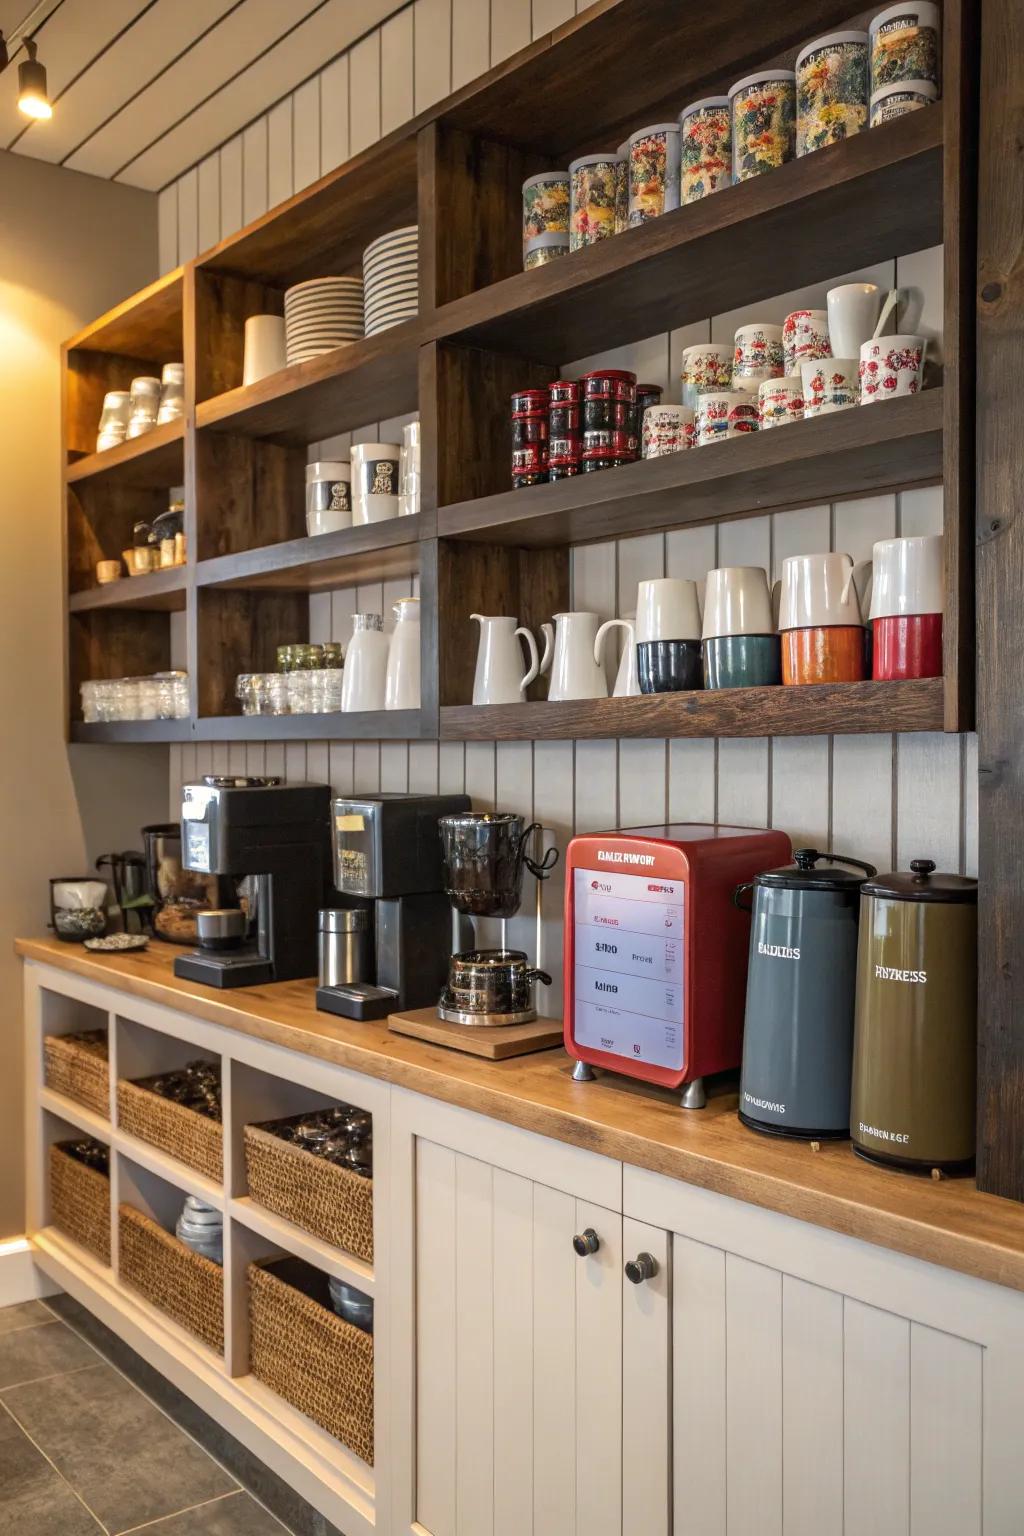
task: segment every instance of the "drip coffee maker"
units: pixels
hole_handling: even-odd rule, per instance
[[[541,885],[558,859],[557,847],[544,848],[543,829],[538,822],[525,826],[522,816],[511,813],[465,811],[440,817],[445,891],[453,906],[454,950],[437,1012],[445,1022],[479,1027],[526,1024],[537,1019],[533,988],[538,979],[548,986],[552,978],[540,968],[542,956]],[[536,965],[531,966],[526,952],[507,948],[504,925],[521,909],[524,868],[536,877]],[[460,917],[500,919],[502,926],[501,946],[495,949],[459,950]]]

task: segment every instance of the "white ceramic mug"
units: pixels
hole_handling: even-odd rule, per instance
[[[664,403],[648,407],[644,412],[642,426],[642,458],[647,459],[663,456],[687,449],[695,445],[695,412],[687,406]]]
[[[696,416],[698,446],[723,441],[734,434],[731,414],[734,409],[750,404],[751,397],[747,392],[737,390],[707,392],[699,397]],[[756,404],[753,411],[756,419]]]
[[[772,598],[766,571],[761,567],[736,566],[714,569],[707,574],[702,635],[705,640],[722,637],[774,633],[777,627],[773,612]]]
[[[870,619],[943,613],[944,607],[943,548],[942,534],[887,539],[876,543],[873,548],[873,576],[870,612]]]
[[[855,282],[838,286],[829,290],[826,296],[828,333],[833,355],[840,357],[859,357],[861,345],[872,336],[879,317],[882,302],[880,289],[876,284]]]
[[[352,479],[353,525],[361,525],[392,519],[399,515],[400,448],[397,444],[375,443],[364,443],[352,447],[350,452]]]
[[[514,616],[487,616],[474,613],[469,617],[480,625],[479,640],[472,699],[473,705],[520,703],[528,685],[538,676],[540,670],[536,640],[529,629],[518,626]],[[517,637],[525,641],[530,658],[530,664],[524,674],[522,670],[522,656]]]
[[[861,347],[859,368],[861,405],[919,393],[922,384],[926,339],[919,335],[903,335],[899,334],[866,341]]]
[[[827,312],[820,310],[803,309],[789,313],[782,326],[785,374],[790,377],[798,372],[800,364],[805,360],[814,360],[829,356],[833,350],[830,343]]]
[[[859,404],[858,364],[855,358],[834,357],[801,363],[801,371],[805,418],[811,418],[854,407]]]
[[[778,628],[783,630],[839,626],[859,626],[863,623],[854,578],[855,564],[848,554],[827,552],[786,557],[782,562],[781,601]]]
[[[804,414],[803,389],[801,377],[790,377],[762,381],[758,393],[758,409],[760,430],[766,430],[801,419]]]
[[[712,391],[727,390],[731,387],[734,346],[714,342],[690,345],[683,350],[681,371],[682,403],[696,412],[700,395]]]
[[[552,674],[548,697],[553,701],[604,698],[608,696],[607,678],[603,669],[594,658],[599,617],[596,613],[584,611],[558,613],[554,617],[555,623]]]
[[[701,618],[697,582],[684,578],[660,578],[639,582],[637,595],[636,642],[641,643],[672,640],[699,640],[701,636]]]
[[[785,371],[785,357],[782,326],[756,322],[739,327],[735,333],[732,385],[733,389],[756,393],[760,382],[764,379],[782,377]]]
[[[244,338],[243,385],[250,385],[286,367],[285,324],[283,317],[271,314],[260,314],[249,317],[245,323]]]
[[[602,623],[597,632],[594,647],[594,657],[599,666],[604,667],[604,648],[607,635],[616,628],[622,627],[626,632],[612,696],[617,697],[634,697],[640,695],[635,627],[631,616],[611,619]]]
[[[389,639],[383,632],[381,615],[373,613],[353,614],[353,634],[346,651],[342,682],[341,707],[343,712],[381,710],[385,707],[386,679],[389,650]]]
[[[410,596],[397,600],[393,609],[396,619],[396,625],[390,638],[385,679],[385,710],[420,709],[421,695],[420,598]]]

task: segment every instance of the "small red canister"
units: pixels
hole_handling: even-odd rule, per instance
[[[546,482],[548,476],[548,389],[525,389],[512,395],[512,488],[518,488]]]
[[[548,391],[544,389],[528,389],[515,392],[512,397],[512,418],[535,415],[546,415],[548,404]]]
[[[941,613],[917,615],[899,615],[877,618],[872,621],[873,639],[873,655],[872,674],[875,680],[900,680],[941,676],[943,671],[943,654],[942,637],[943,617]]]
[[[623,400],[630,404],[635,401],[636,391],[636,375],[626,370],[613,370],[605,369],[594,371],[583,376],[581,381],[584,401],[594,398],[603,398]]]

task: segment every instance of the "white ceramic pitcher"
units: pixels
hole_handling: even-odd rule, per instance
[[[604,698],[608,696],[607,678],[603,669],[594,658],[600,616],[593,612],[577,611],[555,614],[552,673],[548,696],[551,701]]]
[[[515,616],[487,616],[474,613],[469,617],[480,624],[479,644],[475,671],[472,702],[476,705],[517,703],[521,701],[527,687],[538,675],[540,669],[536,642],[531,630],[518,625]],[[516,637],[523,637],[531,663],[522,675],[522,653]]]
[[[420,600],[416,597],[403,597],[395,603],[393,609],[397,622],[390,638],[385,685],[385,709],[419,709],[421,701],[420,674]]]
[[[612,697],[638,697],[641,692],[638,675],[634,614],[621,617],[609,620],[602,624],[598,630],[595,641],[595,660],[603,666],[603,655],[606,636],[614,629],[620,627],[626,631]]]

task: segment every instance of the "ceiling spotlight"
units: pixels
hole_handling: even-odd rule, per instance
[[[24,45],[27,57],[19,66],[18,73],[19,92],[18,105],[22,113],[34,119],[49,119],[52,115],[52,107],[48,97],[46,69],[36,58],[36,45],[33,39],[25,38]]]

